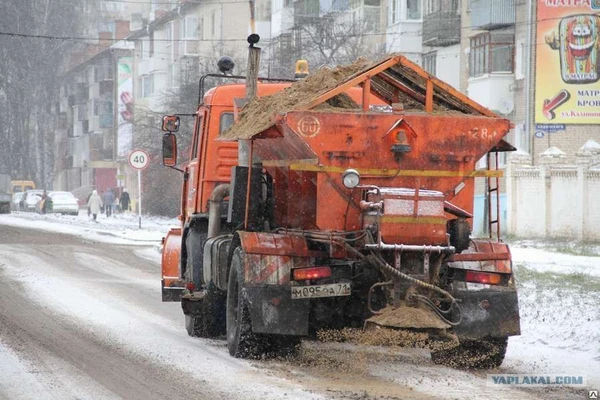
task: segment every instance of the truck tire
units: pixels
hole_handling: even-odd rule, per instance
[[[227,344],[230,355],[237,358],[260,358],[265,352],[265,337],[252,332],[252,327],[248,302],[243,293],[243,250],[238,247],[234,251],[231,261],[228,282],[228,286],[226,308],[226,320]]]
[[[455,247],[457,253],[460,253],[465,250],[469,248],[470,244],[470,238],[471,230],[470,226],[466,220],[462,218],[457,219],[449,220],[447,224],[447,230],[450,236],[450,244]]]
[[[500,367],[504,359],[507,347],[507,336],[500,338],[488,338],[476,340],[464,340],[456,347],[450,349],[437,351],[431,353],[432,363],[460,369],[488,369]]]

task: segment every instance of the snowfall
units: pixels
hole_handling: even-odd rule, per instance
[[[527,240],[516,240],[511,243],[511,251],[518,284],[522,335],[510,338],[507,355],[503,367],[511,373],[540,375],[557,374],[573,376],[585,375],[588,388],[600,388],[600,246],[589,246],[583,255],[572,254],[573,243]],[[140,246],[135,254],[159,265],[161,238],[165,236],[169,228],[178,225],[177,219],[144,216],[140,219],[136,214],[120,214],[110,218],[100,216],[98,222],[94,224],[83,212],[77,217],[54,215],[41,215],[30,213],[15,213],[8,215],[0,215],[0,224],[78,236],[89,241]],[[0,384],[15,355],[0,342],[0,367]],[[108,329],[119,333],[119,322],[125,316],[116,314],[113,318],[104,318],[95,322],[99,324],[116,324]],[[180,357],[170,354],[158,354],[158,358],[180,359],[182,369],[190,368],[185,353]],[[443,397],[449,388],[432,384],[431,394]],[[160,335],[149,336],[157,343],[144,343],[160,352]],[[302,398],[302,392],[291,391],[287,398]],[[80,313],[95,314],[89,310],[96,303],[90,303]],[[456,379],[464,379],[466,372],[456,371]]]

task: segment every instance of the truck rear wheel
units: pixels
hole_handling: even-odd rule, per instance
[[[504,359],[507,347],[507,337],[501,338],[488,338],[476,340],[462,340],[458,346],[450,349],[437,351],[432,351],[431,358],[433,363],[461,369],[488,369],[500,367]]]
[[[248,302],[243,293],[243,250],[239,247],[234,250],[229,272],[227,298],[226,305],[226,320],[227,344],[230,355],[237,358],[257,358],[264,354],[265,346],[265,338],[252,332],[250,313]]]

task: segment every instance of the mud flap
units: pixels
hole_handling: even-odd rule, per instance
[[[177,302],[181,301],[181,298],[184,288],[180,286],[166,286],[165,280],[163,279],[161,280],[162,294],[162,302]]]
[[[167,235],[163,240],[163,244],[161,264],[162,273],[161,288],[163,302],[171,302],[180,301],[182,292],[184,288],[184,284],[180,277],[181,234],[181,228],[174,228],[169,231]]]
[[[309,300],[291,300],[291,287],[288,285],[260,285],[262,286],[244,287],[243,294],[247,298],[249,302],[252,325],[252,332],[257,333],[287,335],[308,336]]]
[[[458,326],[454,327],[454,332],[461,338],[477,339],[487,337],[503,337],[516,335],[520,335],[520,322],[517,293],[511,290],[480,290],[476,291],[468,290],[455,290],[452,294],[459,302],[462,312],[462,321]],[[459,318],[454,312],[453,318]]]

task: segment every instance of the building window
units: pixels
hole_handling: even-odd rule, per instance
[[[198,32],[198,40],[204,40],[204,18],[199,19],[198,28],[197,30]]]
[[[513,72],[514,64],[514,35],[510,34],[496,34],[485,33],[470,38],[470,77],[475,77],[490,73],[507,72]]]
[[[139,93],[141,98],[146,98],[152,95],[153,91],[153,75],[146,75],[139,78],[139,85],[140,89]]]
[[[167,73],[167,86],[170,88],[175,88],[179,87],[179,68],[177,64],[175,63],[171,63],[168,68]]]
[[[422,65],[424,69],[428,72],[433,75],[436,75],[437,71],[436,58],[437,60],[437,52],[433,51],[422,55]]]
[[[216,11],[213,11],[211,15],[211,34],[213,38],[215,37],[216,33]]]
[[[154,31],[152,31],[149,36],[149,56],[151,59],[154,55]]]
[[[390,14],[390,18],[391,24],[396,24],[399,20],[399,0],[391,0]]]
[[[181,20],[180,27],[180,39],[198,39],[198,18],[195,16],[187,16]]]
[[[397,23],[403,20],[419,20],[422,18],[421,13],[421,0],[390,0],[390,15],[389,17],[390,25]]]
[[[420,20],[421,18],[421,0],[405,0],[406,2],[406,19],[409,20]]]

